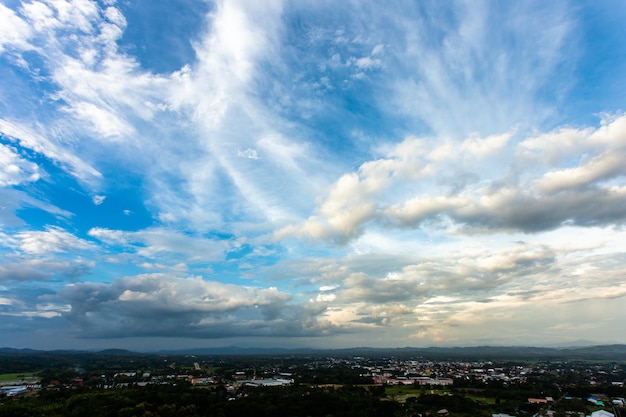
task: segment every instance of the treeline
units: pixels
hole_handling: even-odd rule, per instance
[[[0,374],[23,372],[37,372],[43,370],[75,369],[83,373],[106,370],[112,372],[142,369],[157,370],[167,369],[176,370],[182,367],[192,367],[193,362],[200,362],[226,374],[240,369],[253,368],[260,368],[266,366],[280,366],[301,365],[309,359],[298,357],[251,356],[216,356],[170,355],[150,353],[136,353],[125,351],[111,350],[99,352],[65,351],[40,351],[13,349],[0,349]]]
[[[178,357],[174,356],[165,357],[161,355],[149,354],[127,354],[121,355],[114,352],[100,352],[36,351],[5,349],[0,351],[0,374],[19,372],[35,372],[44,369],[54,369],[79,368],[83,371],[106,369],[111,371],[140,368],[158,368],[166,366],[164,362],[191,361],[183,356]]]
[[[331,415],[337,417],[376,417],[402,415],[402,408],[397,402],[381,400],[379,391],[353,386],[345,386],[337,389],[329,388],[315,388],[302,386],[288,387],[260,387],[243,389],[234,394],[228,393],[225,387],[205,388],[192,387],[186,384],[177,385],[158,385],[146,387],[104,390],[79,390],[43,391],[38,395],[18,397],[4,400],[0,407],[0,417],[179,417],[238,417],[242,416],[281,417],[298,416],[325,417]]]

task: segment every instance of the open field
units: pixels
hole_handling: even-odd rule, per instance
[[[398,400],[405,400],[409,397],[418,397],[422,394],[431,394],[448,395],[451,393],[449,389],[444,388],[430,387],[417,387],[410,385],[386,385],[385,388],[385,395],[391,398]]]
[[[13,383],[28,382],[32,383],[38,380],[40,378],[34,373],[8,373],[4,374],[0,374],[0,385],[5,385]]]

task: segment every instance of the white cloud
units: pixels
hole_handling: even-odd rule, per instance
[[[106,198],[106,196],[98,195],[94,195],[92,198],[93,203],[97,206],[102,204]]]
[[[187,265],[183,263],[179,263],[175,265],[166,265],[158,263],[151,263],[145,262],[138,265],[142,268],[149,270],[165,270],[178,271],[183,272],[189,269]]]
[[[127,242],[127,232],[117,230],[113,230],[101,228],[93,228],[88,231],[88,235],[110,244],[123,244]]]
[[[407,231],[380,231],[390,242],[379,243],[377,235],[369,238],[370,231],[353,244],[354,249],[365,239],[370,249],[362,254],[348,251],[348,255],[338,254],[332,257],[309,259],[272,265],[277,280],[282,276],[299,276],[303,287],[315,286],[314,297],[329,306],[323,316],[335,325],[353,331],[357,340],[374,343],[373,335],[386,334],[378,344],[385,346],[385,340],[398,338],[408,344],[464,344],[499,343],[522,344],[526,336],[532,335],[533,343],[544,344],[552,340],[549,331],[532,334],[542,323],[541,313],[522,316],[539,305],[543,313],[565,318],[571,309],[570,304],[582,302],[595,309],[606,300],[623,299],[625,291],[618,275],[625,264],[621,254],[624,249],[623,232],[617,229],[585,228],[569,226],[534,235],[498,233],[483,237],[458,235],[442,236],[435,233],[435,240],[429,242]],[[337,335],[334,343],[360,343],[352,339],[344,339]],[[589,331],[607,342],[616,339],[605,338],[594,328]],[[391,314],[390,306],[402,306],[401,311]],[[505,328],[508,322],[515,323],[515,331]],[[580,322],[592,323],[588,317]]]
[[[38,127],[32,128],[28,126],[8,120],[0,119],[0,132],[18,142],[20,146],[32,150],[53,160],[58,162],[62,165],[67,167],[68,171],[82,181],[88,184],[93,182],[101,177],[101,174],[69,149],[54,141],[49,139],[38,131]]]
[[[31,252],[16,252],[8,256],[4,257],[2,266],[0,266],[0,281],[4,281],[16,283],[21,282],[46,281],[46,280],[59,279],[69,281],[75,281],[89,275],[95,266],[95,262],[83,259],[79,256],[72,258],[70,253],[63,252],[69,260],[65,260],[59,255],[60,251],[54,252],[55,257],[51,256],[50,252],[43,253],[39,252],[35,253]],[[8,242],[12,244],[16,242]]]
[[[32,182],[36,181],[40,178],[39,167],[35,164],[22,158],[16,153],[15,149],[0,143],[0,186],[6,187],[7,186],[17,185],[24,182]]]
[[[0,315],[8,316],[25,317],[39,317],[48,319],[61,316],[61,313],[54,311],[22,311],[18,312],[1,312]]]
[[[353,61],[355,66],[359,68],[359,69],[368,70],[376,68],[381,66],[381,61],[378,59],[374,59],[370,57],[361,57],[363,58],[354,59]]]
[[[49,29],[53,29],[60,26],[61,22],[56,17],[53,7],[49,6],[43,2],[38,1],[34,2],[23,4],[21,8],[21,12],[24,16],[35,29],[37,31],[43,31]]]
[[[120,28],[124,28],[128,25],[124,16],[120,11],[120,10],[114,7],[108,7],[105,11],[105,15],[108,20],[115,25]]]
[[[223,260],[226,250],[232,245],[227,241],[221,241],[213,239],[204,238],[200,236],[186,234],[164,228],[156,228],[133,232],[106,229],[102,228],[93,228],[87,233],[91,236],[111,245],[122,245],[132,252],[149,259],[177,259],[181,257],[187,262],[210,262]]]
[[[33,35],[29,24],[22,19],[12,10],[8,8],[3,4],[0,4],[0,52],[4,52],[7,47],[21,49],[29,49],[28,39]]]
[[[626,157],[626,153],[610,152],[594,157],[583,165],[577,167],[547,172],[544,176],[535,183],[536,187],[541,191],[551,193],[592,184],[596,182],[617,177],[618,176],[623,176],[626,172],[623,162]]]
[[[238,151],[238,156],[243,158],[254,159],[259,159],[259,157],[256,150],[249,148],[247,149]]]
[[[132,127],[123,120],[119,118],[117,114],[111,111],[108,111],[101,108],[92,103],[82,102],[77,102],[69,111],[73,112],[79,120],[88,120],[93,126],[96,132],[107,138],[111,137],[116,138],[120,138],[124,136],[132,135],[134,132]]]
[[[186,309],[211,313],[235,310],[245,307],[261,307],[278,302],[288,301],[291,297],[287,294],[278,292],[275,288],[264,289],[260,290],[215,282],[204,281],[200,278],[173,279],[163,275],[144,275],[121,281],[120,284],[124,290],[118,295],[118,300],[124,302],[138,302],[147,306],[165,305],[167,309],[171,309],[175,311],[179,309]]]
[[[45,231],[22,231],[13,235],[14,240],[23,252],[35,255],[42,255],[54,253],[85,250],[89,250],[94,248],[92,244],[56,226],[47,226]]]
[[[294,236],[345,242],[361,235],[374,224],[384,228],[395,227],[421,228],[425,222],[438,223],[443,227],[461,232],[512,230],[537,231],[556,228],[567,222],[582,225],[611,224],[626,221],[624,214],[614,208],[621,206],[626,196],[624,188],[619,182],[611,183],[626,174],[623,164],[626,129],[626,115],[602,123],[598,129],[587,128],[568,132],[567,136],[582,144],[588,141],[586,157],[579,161],[579,166],[553,169],[555,161],[550,155],[546,160],[530,158],[528,151],[539,152],[537,139],[522,140],[512,147],[508,145],[512,135],[507,133],[482,139],[472,136],[456,146],[452,143],[434,144],[428,139],[409,138],[386,151],[386,157],[363,163],[356,172],[343,175],[326,196],[316,213],[299,225],[292,225],[277,231],[276,237]],[[453,171],[460,166],[467,167],[472,174]],[[510,174],[517,167],[524,172],[523,176]],[[562,163],[572,164],[569,159]],[[405,190],[414,190],[412,195]]]

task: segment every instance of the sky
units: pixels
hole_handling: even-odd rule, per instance
[[[222,346],[312,348],[507,345],[557,346],[626,343],[626,30],[626,4],[621,0],[421,1],[231,0],[0,0],[0,346],[42,349],[89,349],[122,348],[144,351]]]

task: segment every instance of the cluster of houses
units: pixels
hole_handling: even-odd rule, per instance
[[[486,382],[499,380],[505,385],[524,384],[530,376],[578,374],[589,386],[612,385],[624,386],[624,373],[623,368],[606,365],[596,365],[564,363],[539,363],[520,365],[507,364],[503,367],[491,362],[438,362],[426,360],[401,360],[393,358],[372,359],[360,357],[316,359],[304,365],[310,369],[341,367],[345,366],[357,370],[361,377],[370,378],[376,384],[391,385],[450,386],[456,381],[469,380]],[[237,371],[227,376],[207,376],[198,362],[193,362],[193,372],[184,373],[171,373],[176,369],[172,363],[165,372],[157,375],[148,371],[131,371],[90,377],[89,381],[79,378],[63,383],[54,380],[47,388],[79,387],[85,385],[106,389],[130,386],[143,386],[151,384],[168,384],[183,380],[195,385],[210,385],[222,383],[228,391],[237,392],[239,387],[259,387],[286,386],[294,384],[294,375],[283,371],[279,368],[259,368],[251,368],[244,371]],[[611,409],[623,409],[626,405],[625,398],[610,398],[603,394],[590,394],[586,400],[595,406]],[[0,395],[9,396],[21,395],[41,388],[37,383],[27,384],[23,381],[16,381],[13,385],[0,387]],[[554,399],[550,397],[528,398],[528,403],[546,405],[541,414],[550,416]],[[571,417],[616,417],[611,412],[599,410],[588,416],[576,414]],[[442,409],[436,414],[440,416],[448,415],[447,409]],[[505,414],[494,414],[493,417],[512,417]],[[293,365],[289,370],[296,369]]]
[[[612,413],[605,410],[598,410],[593,412],[587,416],[583,413],[578,413],[572,412],[570,415],[574,417],[616,417],[616,415]],[[551,410],[542,410],[541,412],[531,417],[554,417],[556,413]],[[496,413],[491,415],[493,417],[515,417],[508,414],[502,413]]]
[[[391,374],[372,374],[372,379],[375,384],[396,385],[425,385],[448,386],[453,384],[453,379],[447,378],[433,378],[420,376],[416,376],[404,377],[406,376],[395,377]]]
[[[626,399],[619,397],[611,399],[605,394],[591,394],[586,400],[594,405],[600,406],[611,405],[618,407],[624,407],[626,404]]]
[[[341,364],[362,370],[362,376],[372,377],[374,381],[390,385],[409,384],[432,385],[450,385],[455,380],[471,380],[480,382],[501,381],[505,386],[526,382],[529,375],[536,375],[556,376],[568,374],[577,374],[591,386],[608,384],[622,387],[624,383],[623,369],[612,365],[590,365],[583,363],[551,362],[520,365],[499,366],[495,363],[488,361],[471,362],[457,361],[403,360],[392,358],[374,360],[367,358],[355,357],[350,359],[329,359],[330,363]]]

